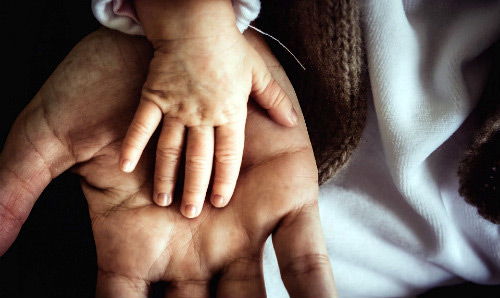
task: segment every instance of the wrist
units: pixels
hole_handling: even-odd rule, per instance
[[[236,28],[236,20],[231,0],[134,0],[135,9],[149,41],[153,42],[158,41],[171,41],[183,39],[190,39],[210,37],[216,34]]]

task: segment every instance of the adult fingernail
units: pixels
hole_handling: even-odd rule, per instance
[[[170,204],[172,200],[171,197],[171,195],[164,193],[159,193],[157,197],[158,199],[158,205],[162,206],[166,206]]]
[[[293,122],[293,125],[297,125],[298,117],[298,116],[294,108],[292,108],[291,112],[290,110],[289,119],[292,124]]]
[[[216,194],[215,194],[212,199],[212,204],[216,207],[222,207],[224,202],[224,197],[222,195]]]
[[[196,216],[196,213],[197,211],[195,206],[190,204],[191,205],[186,205],[184,210],[185,212],[185,216],[189,218],[192,218]]]
[[[132,170],[132,164],[130,160],[126,159],[122,161],[121,166],[122,171],[127,172],[131,172]]]

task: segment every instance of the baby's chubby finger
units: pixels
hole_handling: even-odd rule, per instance
[[[212,205],[216,207],[223,207],[227,205],[234,191],[241,166],[244,144],[244,137],[245,121],[240,121],[235,123],[224,125],[216,128],[215,133],[215,170],[211,198]]]
[[[181,213],[188,218],[192,218],[197,217],[200,213],[205,200],[210,179],[212,168],[214,148],[214,130],[213,126],[196,126],[189,128],[188,132],[186,150],[185,176],[182,202],[181,207]]]
[[[122,146],[119,165],[121,170],[125,172],[132,172],[137,164],[143,151],[152,135],[160,122],[162,117],[162,112],[158,106],[151,101],[141,100],[141,101],[135,114],[131,124],[129,127]]]
[[[251,95],[260,106],[268,111],[269,116],[277,123],[287,127],[293,127],[297,125],[298,117],[296,112],[293,107],[292,103],[285,91],[281,87],[274,79],[268,69],[264,62],[257,52],[256,55],[253,71],[253,78]]]
[[[173,119],[165,117],[163,123],[163,127],[158,142],[156,156],[156,162],[154,180],[154,201],[160,206],[167,206],[171,204],[179,166],[181,157],[184,140],[184,134],[185,128],[183,124]]]

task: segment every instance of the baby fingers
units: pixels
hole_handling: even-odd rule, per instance
[[[196,126],[189,128],[188,132],[186,150],[185,177],[184,184],[183,197],[181,207],[181,213],[185,216],[189,218],[197,217],[200,213],[205,200],[211,175],[214,149],[214,128],[211,126]]]
[[[166,206],[172,203],[174,189],[177,179],[177,175],[181,157],[184,141],[184,134],[185,128],[183,124],[176,121],[176,120],[165,117],[161,133],[158,141],[156,157],[156,161],[154,181],[154,201],[160,206]]]
[[[245,121],[240,121],[238,122],[221,126],[216,128],[215,133],[215,170],[211,198],[211,203],[216,207],[224,207],[229,201],[233,194],[235,188],[241,165],[244,145],[244,137]]]
[[[199,215],[203,207],[212,171],[212,164],[215,160],[215,171],[210,199],[214,207],[224,207],[229,201],[233,194],[240,169],[243,154],[245,121],[240,121],[235,123],[217,127],[215,131],[215,158],[214,157],[214,128],[210,126],[202,126],[192,127],[188,129],[187,139],[184,188],[181,206],[181,213],[188,218],[193,218]],[[157,149],[154,188],[154,198],[156,203],[161,206],[171,205],[184,141],[184,125],[176,120],[165,118]]]
[[[140,157],[150,138],[156,129],[162,118],[162,112],[157,105],[149,101],[144,101],[142,99],[135,114],[131,124],[129,127],[122,146],[119,165],[121,170],[125,172],[132,172],[136,166],[140,158]]]

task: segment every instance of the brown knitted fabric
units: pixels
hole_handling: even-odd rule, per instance
[[[467,202],[477,208],[480,215],[493,223],[500,224],[500,42],[497,42],[492,49],[495,55],[492,70],[482,98],[476,109],[480,119],[486,120],[478,131],[472,143],[466,152],[464,160],[460,163],[458,172],[460,179],[460,195],[464,197]]]
[[[306,71],[302,70],[286,52],[270,43],[276,55],[286,70],[296,90],[307,124],[319,171],[319,181],[321,185],[344,165],[359,142],[366,118],[366,94],[368,83],[364,51],[362,43],[358,1],[340,0],[290,0],[269,0],[262,2],[261,16],[257,21],[257,27],[282,40],[306,67]]]

